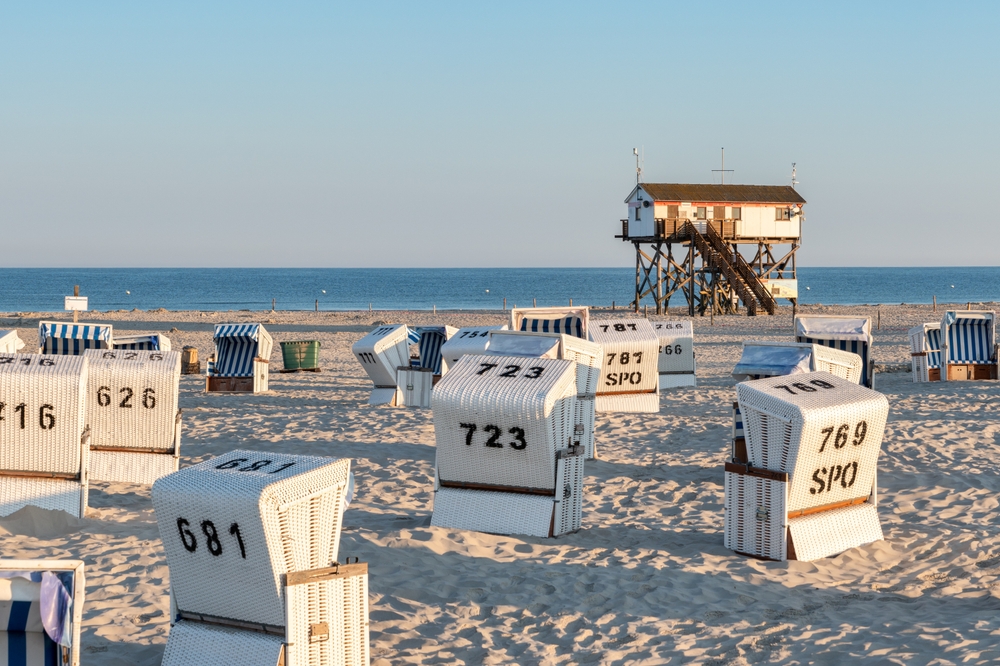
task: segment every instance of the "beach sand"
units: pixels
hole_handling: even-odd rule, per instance
[[[890,414],[879,464],[879,509],[886,540],[817,562],[767,562],[736,555],[723,547],[723,472],[735,384],[729,375],[744,339],[790,340],[792,323],[789,309],[775,316],[695,318],[699,387],[665,392],[659,414],[597,414],[598,462],[587,462],[583,524],[580,532],[554,539],[510,537],[431,527],[434,436],[430,410],[367,407],[370,382],[349,351],[352,344],[379,322],[462,325],[505,323],[504,313],[354,312],[87,312],[87,321],[111,321],[118,330],[155,330],[167,333],[176,349],[192,344],[207,359],[214,322],[263,322],[275,339],[269,393],[256,395],[206,395],[202,376],[182,376],[180,403],[184,411],[183,466],[239,448],[352,458],[358,492],[344,519],[340,557],[356,556],[370,565],[371,650],[374,664],[657,664],[844,663],[855,657],[878,663],[937,664],[980,663],[1000,659],[1000,527],[995,456],[1000,452],[1000,382],[911,383],[906,331],[911,325],[940,319],[943,305],[933,314],[929,306],[881,306],[881,330],[875,330],[876,307],[804,307],[801,312],[872,316],[876,363],[895,371],[876,375],[876,389],[888,395]],[[86,561],[87,592],[82,639],[84,665],[159,664],[168,633],[168,573],[147,487],[100,483],[91,485],[89,512],[83,521],[31,508],[0,521],[0,548],[6,558],[79,557]],[[277,374],[282,365],[279,340],[321,340],[321,373]],[[36,346],[39,312],[0,315],[0,328],[16,327],[29,348]]]

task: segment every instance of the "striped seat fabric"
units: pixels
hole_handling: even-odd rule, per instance
[[[268,359],[270,355],[270,337],[260,324],[218,324],[215,329],[214,338],[216,349],[216,357],[210,373],[220,377],[252,377],[254,373],[254,358]]]
[[[522,320],[520,330],[525,331],[551,333],[571,335],[575,337],[583,337],[583,320],[579,317],[572,316],[564,318],[552,319],[526,318]]]
[[[56,666],[60,663],[58,646],[46,632],[42,620],[40,575],[36,575],[40,582],[34,582],[28,578],[16,577],[0,579],[0,625],[3,629],[0,633],[0,666]]]
[[[869,388],[873,388],[874,370],[871,354],[873,342],[870,318],[857,318],[822,315],[810,315],[795,317],[795,328],[796,342],[814,344],[849,352],[859,355],[862,360],[862,368],[861,385]]]
[[[941,333],[939,328],[926,331],[926,335],[928,350],[926,354],[928,368],[941,368]]]
[[[80,355],[86,349],[111,349],[113,342],[113,329],[111,325],[62,323],[60,322],[39,322],[39,341],[40,353],[47,354],[72,355]]]
[[[159,333],[117,337],[113,343],[114,349],[143,350],[152,351],[170,351],[171,347],[169,339]]]
[[[442,367],[442,346],[458,329],[448,326],[440,327],[419,327],[415,329],[419,337],[419,360],[417,367],[429,369],[436,375],[440,375]]]
[[[986,318],[966,318],[958,314],[954,322],[949,325],[947,331],[947,337],[948,363],[989,364],[994,363],[994,339],[993,320]],[[935,331],[938,335],[938,350],[940,350],[940,331]],[[940,351],[938,351],[938,365],[929,367],[940,367]]]

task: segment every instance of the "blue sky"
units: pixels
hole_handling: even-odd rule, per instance
[[[998,4],[861,3],[447,4],[170,3],[6,3],[0,6],[0,217],[9,237],[22,239],[3,261],[10,266],[624,266],[633,263],[633,250],[614,238],[634,176],[633,146],[643,148],[648,182],[712,182],[722,146],[735,183],[786,184],[796,161],[807,213],[800,266],[999,265],[1000,227],[991,214],[998,173]]]

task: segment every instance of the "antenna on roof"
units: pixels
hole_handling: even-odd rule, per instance
[[[642,169],[642,165],[641,167],[639,152],[637,148],[633,148],[633,153],[636,158],[636,181],[637,185],[641,183]]]
[[[714,172],[721,172],[721,184],[724,185],[725,181],[724,180],[726,172],[733,172],[732,168],[726,171],[724,163],[724,147],[720,150],[722,150],[722,168],[717,170],[711,170]]]
[[[796,177],[796,163],[792,163],[791,186],[793,189],[799,182]]]

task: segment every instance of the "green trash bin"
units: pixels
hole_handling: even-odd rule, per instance
[[[321,369],[318,366],[320,341],[284,341],[280,343],[282,351],[284,367],[283,372],[292,372],[302,370],[317,372]]]

